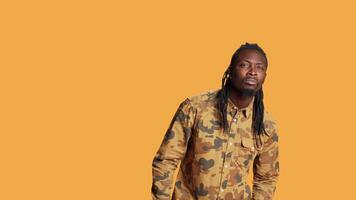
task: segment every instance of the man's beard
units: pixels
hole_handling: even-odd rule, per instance
[[[241,96],[249,97],[254,96],[256,92],[254,91],[256,90],[250,89],[239,89],[238,92]]]

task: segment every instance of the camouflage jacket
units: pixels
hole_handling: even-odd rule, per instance
[[[262,146],[258,144],[251,131],[252,123],[253,101],[245,109],[238,109],[229,98],[227,109],[227,118],[230,130],[223,132],[220,126],[217,107],[217,89],[185,99],[179,106],[174,116],[162,142],[153,160],[152,167],[153,178],[152,189],[152,198],[156,200],[167,200],[171,199],[186,200],[243,200],[247,199],[260,200],[272,200],[279,174],[278,145],[278,139],[276,123],[268,112],[264,112],[264,125],[267,133],[257,137],[262,141]],[[246,181],[251,163],[253,166],[253,184],[252,191]],[[174,184],[174,172],[180,162],[180,167]]]

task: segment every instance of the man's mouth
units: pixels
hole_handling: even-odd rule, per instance
[[[253,78],[246,78],[244,82],[250,85],[256,85],[258,83],[257,79]]]

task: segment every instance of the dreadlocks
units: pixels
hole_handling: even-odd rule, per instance
[[[222,87],[219,91],[217,95],[218,95],[218,108],[222,118],[222,127],[224,131],[228,130],[227,113],[227,104],[229,95],[229,91],[232,86],[231,79],[231,74],[232,67],[236,66],[240,54],[243,50],[250,49],[255,50],[262,54],[266,61],[266,65],[268,65],[267,58],[265,52],[256,44],[252,44],[247,42],[239,47],[233,55],[230,64],[228,68],[225,72],[222,79]],[[256,92],[253,104],[252,127],[253,132],[254,136],[258,135],[262,135],[265,131],[263,122],[264,114],[263,92],[262,88]]]

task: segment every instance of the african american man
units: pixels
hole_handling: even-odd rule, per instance
[[[269,112],[264,109],[262,85],[265,79],[268,64],[266,54],[258,44],[244,43],[233,55],[229,67],[225,72],[222,81],[222,89],[212,90],[185,99],[179,106],[171,122],[163,140],[153,160],[152,166],[153,180],[151,192],[153,200],[251,200],[271,200],[274,195],[279,174],[278,137],[276,123]],[[253,170],[253,181],[252,190],[247,182],[250,166]],[[179,165],[178,176],[174,177],[175,171]]]

